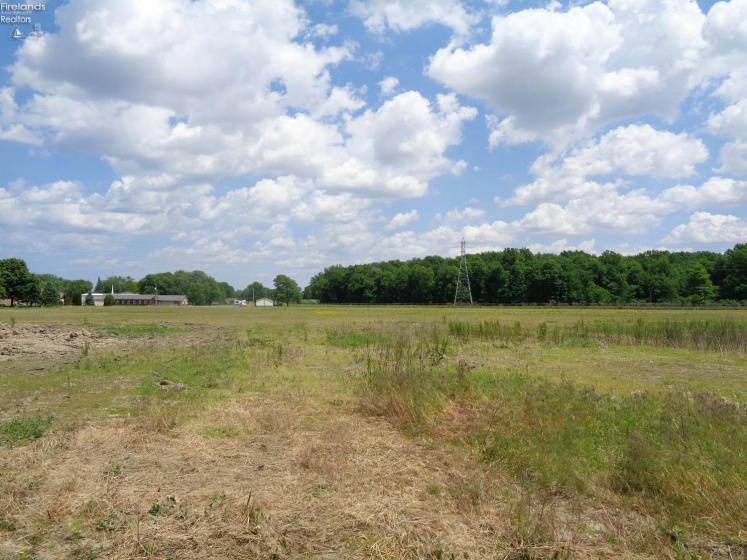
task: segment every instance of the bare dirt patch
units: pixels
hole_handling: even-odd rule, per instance
[[[79,354],[87,343],[92,348],[103,350],[116,348],[120,343],[119,338],[112,336],[106,336],[100,333],[93,332],[85,328],[75,328],[70,326],[51,323],[47,324],[31,324],[23,323],[9,324],[0,324],[0,361],[7,361],[30,356],[50,358],[58,358]]]
[[[10,362],[14,371],[23,370],[26,363],[36,369],[67,363],[84,353],[114,352],[146,345],[151,347],[174,346],[185,346],[203,340],[205,327],[197,325],[190,325],[178,334],[170,333],[149,334],[140,336],[128,336],[108,333],[94,326],[77,326],[55,323],[0,323],[0,370],[9,369]]]

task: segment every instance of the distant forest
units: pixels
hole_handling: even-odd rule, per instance
[[[527,249],[506,249],[502,251],[467,255],[466,259],[473,302],[485,304],[609,304],[632,303],[687,303],[694,304],[747,302],[747,244],[738,244],[723,254],[708,252],[674,252],[653,250],[629,257],[608,250],[597,256],[580,251],[566,251],[559,254],[536,254]],[[305,299],[317,299],[322,303],[355,304],[432,304],[454,302],[461,258],[446,258],[431,256],[402,262],[398,260],[349,266],[331,266],[313,277],[304,292]]]
[[[566,251],[559,254],[536,254],[527,249],[515,249],[466,255],[472,299],[475,304],[613,304],[636,303],[673,304],[747,303],[747,247],[746,243],[736,245],[724,253],[651,251],[632,256],[624,256],[608,250],[598,256],[579,251]],[[314,276],[303,293],[294,279],[278,274],[271,289],[255,281],[239,291],[201,271],[149,274],[137,282],[131,277],[113,276],[93,284],[86,280],[67,280],[48,274],[31,274],[21,258],[0,259],[0,298],[11,298],[11,304],[50,305],[60,304],[60,292],[65,293],[65,304],[83,305],[89,292],[134,292],[144,294],[185,294],[193,305],[224,303],[228,297],[250,300],[266,297],[287,303],[299,303],[303,299],[335,304],[446,304],[454,302],[461,259],[431,256],[403,261],[392,261],[346,266],[331,266]]]

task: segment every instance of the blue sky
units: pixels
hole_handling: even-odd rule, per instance
[[[609,249],[629,255],[650,249],[724,251],[747,237],[747,0],[720,2],[610,0],[606,2],[411,0],[220,0],[48,0],[17,27],[25,35],[38,23],[44,36],[12,39],[13,24],[0,22],[0,258],[23,257],[33,272],[89,279],[180,270],[201,270],[238,288],[285,273],[303,285],[326,266],[437,255],[457,256],[464,237],[469,253],[523,246],[539,253],[578,249],[597,254]]]

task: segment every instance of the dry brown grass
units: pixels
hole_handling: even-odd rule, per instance
[[[108,421],[67,433],[50,435],[26,447],[2,451],[0,505],[15,530],[0,532],[0,550],[23,551],[40,558],[402,558],[513,558],[523,548],[536,557],[613,558],[648,558],[625,549],[625,535],[650,522],[633,515],[601,511],[593,504],[549,494],[527,495],[464,450],[432,439],[407,437],[380,418],[362,416],[349,406],[324,405],[302,397],[254,395],[225,402],[164,427],[156,417]]]

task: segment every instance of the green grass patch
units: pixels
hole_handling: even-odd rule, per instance
[[[42,437],[52,423],[53,418],[50,416],[23,417],[13,418],[12,420],[0,423],[0,446],[9,447],[13,447],[24,444],[32,440]]]
[[[375,343],[381,339],[379,333],[371,329],[360,330],[348,325],[344,327],[330,328],[326,329],[326,344],[340,348],[359,348],[368,346]]]
[[[128,336],[139,336],[178,333],[186,331],[183,327],[164,324],[132,323],[130,324],[110,325],[106,325],[103,330],[109,334]]]
[[[385,416],[406,429],[452,431],[454,440],[474,446],[486,463],[510,475],[529,492],[556,492],[563,496],[606,497],[652,515],[665,527],[681,527],[694,534],[713,534],[726,541],[736,537],[747,523],[747,444],[747,408],[744,403],[704,390],[678,390],[664,386],[686,370],[687,384],[727,383],[730,361],[741,362],[741,322],[663,318],[650,326],[637,320],[618,324],[607,321],[580,321],[564,324],[447,320],[440,324],[382,325],[375,333],[364,331],[366,344],[348,344],[362,371],[361,407]],[[643,375],[662,379],[649,391],[610,393],[601,382],[597,390],[566,378],[551,380],[535,372],[559,367],[553,357],[557,352],[595,362],[610,375],[619,366],[621,374],[640,363],[649,369]],[[680,360],[677,374],[671,361],[699,355],[710,370],[698,372],[695,363],[686,367]],[[579,364],[564,363],[563,367],[571,376]],[[721,364],[724,348],[735,356]],[[483,367],[466,366],[469,360],[481,360]],[[718,359],[707,361],[705,352],[717,352]],[[448,427],[439,421],[449,409]],[[345,340],[358,341],[353,332],[347,332]],[[665,353],[676,347],[677,357]]]
[[[486,462],[499,466],[524,484],[590,495],[602,488],[633,499],[648,511],[666,519],[669,526],[684,525],[700,531],[717,527],[726,534],[735,535],[747,520],[747,446],[737,443],[747,441],[747,411],[744,406],[707,393],[636,393],[623,397],[598,393],[592,389],[579,387],[567,381],[559,383],[536,379],[523,375],[498,375],[482,386],[491,401],[491,411],[468,437],[478,446]]]

